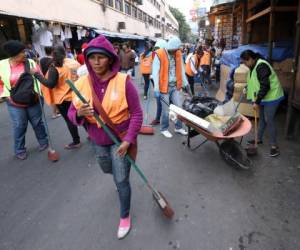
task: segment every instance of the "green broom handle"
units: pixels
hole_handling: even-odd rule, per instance
[[[121,144],[117,137],[114,135],[108,127],[100,118],[96,113],[94,113],[94,117],[104,130],[113,142],[118,146]],[[148,185],[148,181],[147,179],[141,170],[136,164],[134,160],[127,154],[126,153],[125,157],[130,163],[141,177],[146,184]],[[74,92],[81,101],[81,102],[85,104],[89,104],[81,94],[72,82],[71,80],[67,79],[66,82]]]

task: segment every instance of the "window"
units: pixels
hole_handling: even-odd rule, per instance
[[[129,3],[125,1],[125,12],[126,14],[131,15],[131,7],[130,3]]]
[[[113,7],[114,7],[113,2],[113,0],[105,0],[105,2],[108,6]]]
[[[144,22],[148,22],[147,14],[143,12],[143,20]]]
[[[149,16],[148,19],[150,25],[151,25],[155,24],[153,22],[153,18]]]
[[[137,9],[135,6],[132,6],[132,13],[133,17],[138,18]]]
[[[138,19],[143,20],[142,12],[139,8],[138,11]]]
[[[159,29],[159,22],[160,21],[156,20],[156,28]]]
[[[123,12],[123,0],[115,0],[115,8],[120,11]]]

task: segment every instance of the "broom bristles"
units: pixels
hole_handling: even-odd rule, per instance
[[[59,155],[55,150],[51,149],[49,149],[48,154],[48,159],[53,162],[55,162],[59,160]]]
[[[140,130],[139,133],[139,134],[148,135],[153,135],[155,130],[154,129],[153,127],[149,126],[147,126],[143,125]]]
[[[248,156],[253,156],[257,154],[257,147],[254,145],[250,146],[249,145],[246,149],[246,152]]]
[[[162,194],[162,193],[158,191],[154,191],[153,193],[153,197],[160,208],[165,216],[171,220],[174,215],[174,211],[171,207],[169,203],[166,199]]]
[[[169,205],[167,206],[162,210],[164,215],[168,218],[171,219],[172,219],[174,215],[174,211]]]

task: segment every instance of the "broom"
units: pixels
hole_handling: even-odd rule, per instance
[[[150,78],[149,81],[149,87],[147,93],[147,98],[145,106],[146,115],[145,116],[144,123],[141,128],[139,132],[139,134],[146,135],[154,135],[155,130],[154,129],[151,125],[148,125],[148,121],[149,107],[149,103],[150,91],[149,91],[151,87],[150,84],[151,86],[150,82]]]
[[[257,130],[257,111],[258,110],[254,109],[254,129],[255,143],[251,145],[249,145],[246,149],[247,155],[249,156],[253,156],[257,155],[258,151],[257,146],[258,137]],[[254,96],[256,101],[256,99],[257,95],[255,91]]]
[[[44,122],[45,126],[45,128],[48,139],[49,146],[48,147],[48,160],[54,162],[58,161],[60,157],[58,153],[57,153],[53,147],[52,141],[50,135],[48,124],[46,118],[45,112],[43,106],[43,102],[42,104],[40,89],[37,83],[36,77],[35,79],[34,77],[34,81],[35,87],[39,90],[38,97],[39,103],[41,110],[42,114],[42,118]]]
[[[137,165],[133,159],[132,159],[127,153],[125,157],[130,163],[134,169],[141,178],[145,184],[152,193],[154,199],[166,217],[171,219],[174,215],[174,211],[170,206],[168,202],[164,196],[157,190],[153,188],[150,184],[148,180],[142,171]],[[100,118],[96,113],[94,113],[94,117],[104,130],[105,132],[118,147],[121,143],[118,138],[117,138]],[[81,101],[81,102],[85,104],[89,104],[81,94],[70,80],[66,80],[67,83]]]

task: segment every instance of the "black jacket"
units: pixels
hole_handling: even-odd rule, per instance
[[[259,105],[262,100],[267,94],[270,89],[270,82],[269,78],[271,74],[271,70],[269,66],[265,63],[262,63],[258,65],[256,69],[257,77],[260,84],[260,89],[258,93],[257,92],[257,97],[255,103]],[[251,73],[252,75],[252,70]]]
[[[53,88],[57,85],[59,77],[59,74],[57,70],[54,66],[50,65],[49,68],[48,73],[48,77],[47,79],[40,74],[41,73],[36,72],[34,75],[36,79],[38,79],[41,83],[47,87],[52,89]]]

